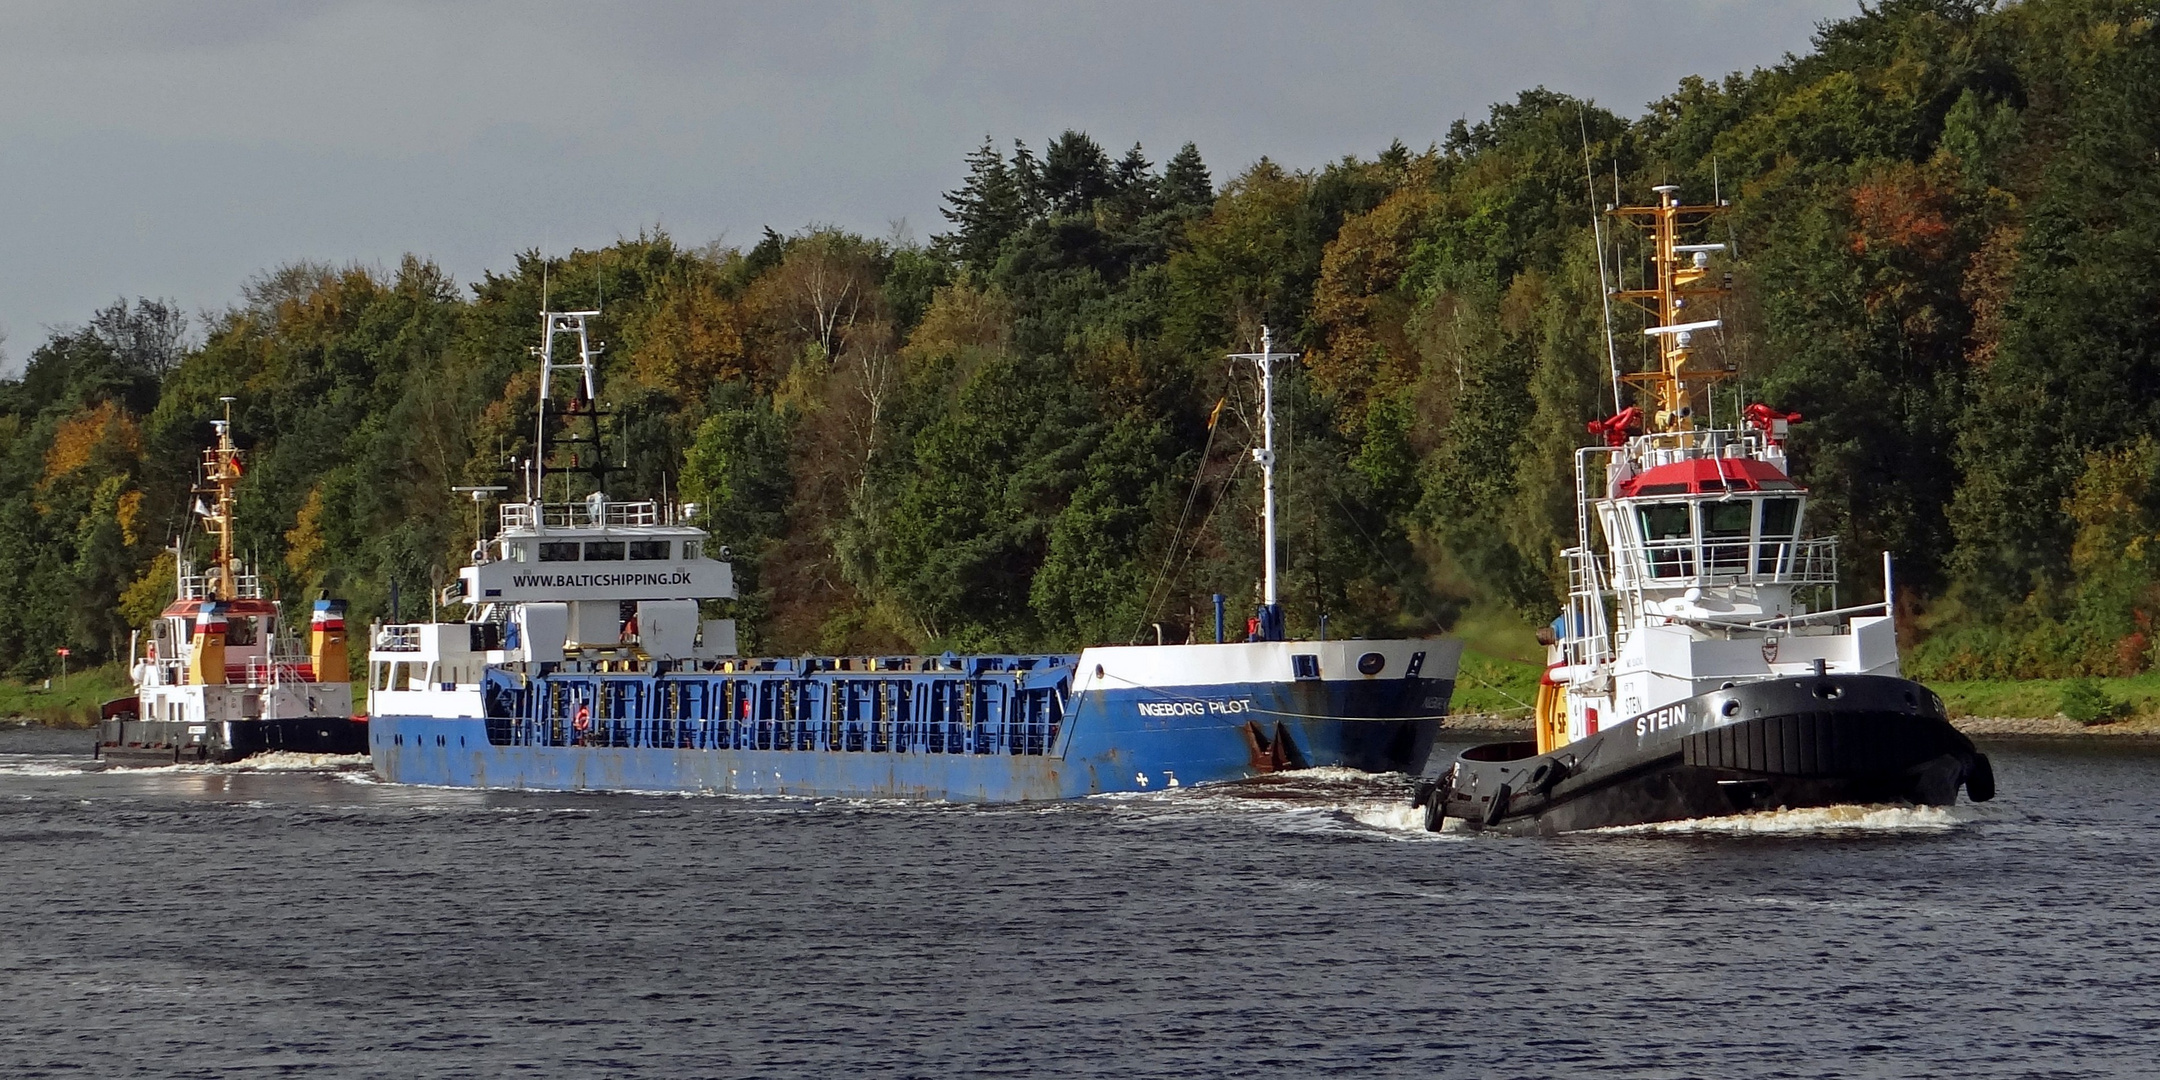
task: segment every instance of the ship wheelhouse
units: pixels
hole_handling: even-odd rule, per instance
[[[1785,587],[1828,584],[1834,581],[1834,541],[1802,539],[1807,494],[1771,462],[1748,456],[1704,456],[1660,465],[1612,482],[1610,498],[1597,504],[1599,519],[1609,552],[1613,586],[1656,591],[1698,589],[1720,586]]]

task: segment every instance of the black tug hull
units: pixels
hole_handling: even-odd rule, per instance
[[[288,718],[189,723],[116,717],[101,721],[94,756],[115,766],[147,767],[183,763],[229,763],[272,751],[333,755],[356,755],[368,753],[366,721],[344,717]]]
[[[1938,696],[1910,680],[1884,676],[1828,675],[1750,683],[1679,701],[1540,756],[1531,743],[1489,743],[1463,752],[1444,775],[1420,781],[1413,803],[1426,808],[1427,827],[1437,829],[1443,817],[1459,818],[1472,827],[1508,833],[1551,833],[1731,815],[1760,810],[1858,804],[1952,805],[1961,786],[1976,803],[1994,796],[1994,778],[1987,757],[1949,723]]]

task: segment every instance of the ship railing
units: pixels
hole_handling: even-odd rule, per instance
[[[489,739],[497,745],[618,747],[693,750],[770,750],[840,753],[859,752],[1031,756],[1054,754],[1065,716],[1065,682],[1043,685],[1007,679],[880,679],[876,678],[742,679],[702,676],[657,679],[581,674],[550,676],[527,688],[493,686],[486,692]]]
[[[178,593],[180,600],[205,600],[210,598],[209,574],[183,575],[179,580]],[[235,597],[239,599],[250,599],[259,600],[264,598],[260,575],[252,572],[235,574]]]
[[[499,506],[499,521],[504,530],[562,529],[612,527],[651,527],[664,524],[666,516],[660,503],[650,500],[630,502],[596,501],[539,504],[510,503]]]
[[[146,658],[137,664],[137,677],[143,686],[170,686],[183,685],[187,678],[187,663],[181,660],[165,659],[150,660]]]
[[[1627,448],[1628,455],[1640,467],[1646,469],[1674,463],[1711,457],[1761,457],[1771,448],[1761,432],[1751,429],[1704,428],[1681,431],[1655,432],[1630,437]]]
[[[1633,572],[1622,577],[1641,587],[1668,587],[1689,584],[1767,584],[1809,586],[1831,585],[1837,581],[1836,538],[1757,541],[1747,537],[1706,539],[1680,538],[1642,542]]]
[[[1603,565],[1593,550],[1577,547],[1564,552],[1569,572],[1569,598],[1560,638],[1564,662],[1580,681],[1611,661],[1610,637],[1606,608],[1606,585]]]
[[[265,657],[251,658],[243,667],[243,677],[248,686],[274,686],[292,683],[315,681],[312,658],[305,653],[280,653]]]

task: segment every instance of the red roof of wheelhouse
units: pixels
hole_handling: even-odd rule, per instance
[[[1617,497],[1628,497],[1691,494],[1717,494],[1761,490],[1797,490],[1799,486],[1772,464],[1753,458],[1699,458],[1655,467],[1619,483]]]

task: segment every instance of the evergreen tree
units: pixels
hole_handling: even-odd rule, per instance
[[[1187,141],[1166,164],[1160,185],[1162,202],[1167,206],[1189,212],[1203,210],[1213,204],[1214,193],[1209,173],[1195,145]]]
[[[989,138],[967,158],[969,173],[960,190],[945,193],[945,215],[956,231],[936,237],[936,241],[962,263],[983,269],[994,263],[1001,246],[1026,221],[1025,196],[1020,180]]]

